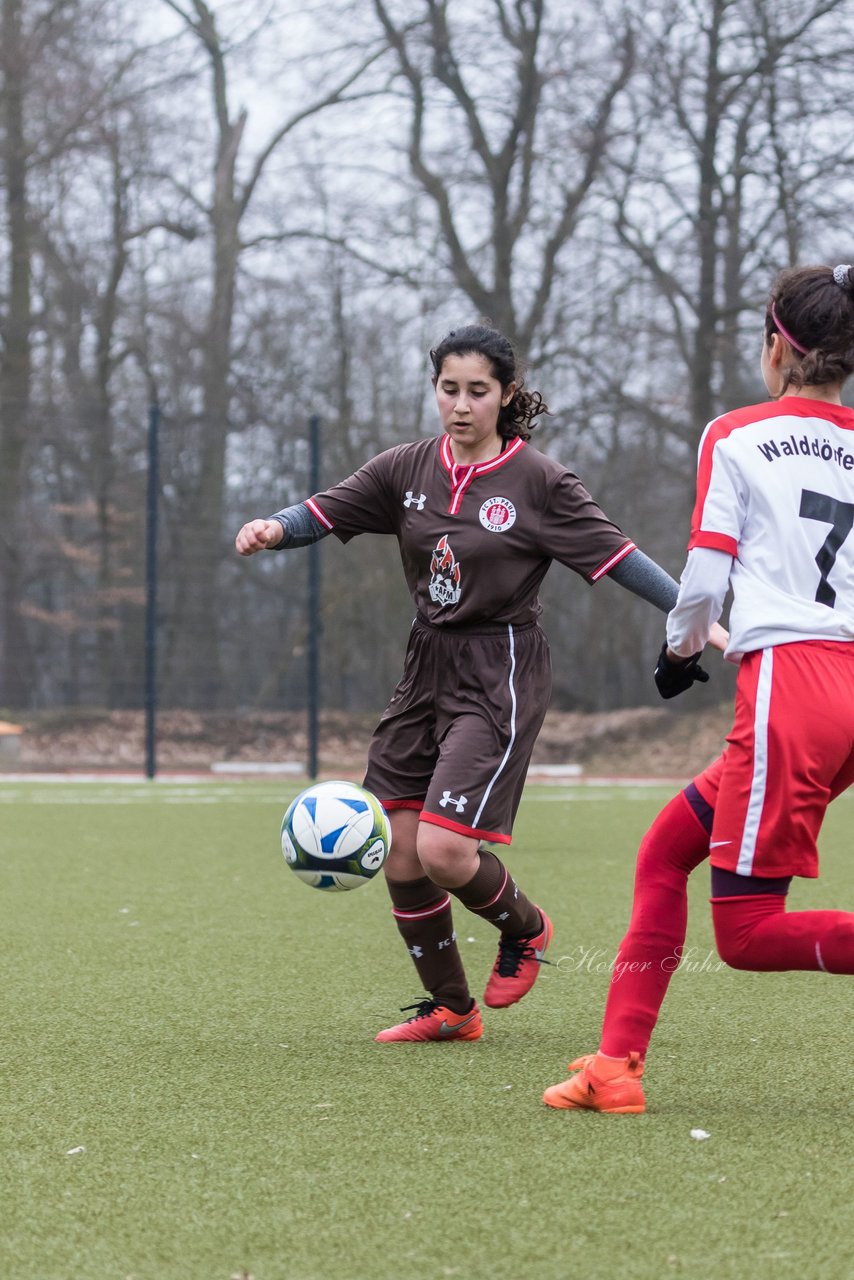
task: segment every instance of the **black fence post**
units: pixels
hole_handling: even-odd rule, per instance
[[[307,771],[310,779],[316,780],[318,773],[319,725],[319,667],[320,625],[320,543],[314,543],[309,546],[307,618],[307,701],[308,723],[308,752]],[[320,488],[320,424],[318,415],[314,414],[309,418],[309,491],[313,496]]]
[[[146,581],[144,705],[145,709],[145,771],[147,779],[154,779],[156,772],[157,642],[157,550],[159,491],[159,431],[160,409],[157,403],[149,405],[148,428],[148,461],[146,517]]]

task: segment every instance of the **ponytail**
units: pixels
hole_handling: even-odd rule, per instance
[[[854,266],[841,264],[835,267],[812,266],[789,269],[780,274],[772,289],[765,321],[766,344],[775,331],[787,341],[799,359],[784,371],[783,395],[790,390],[812,385],[841,384],[854,370]]]

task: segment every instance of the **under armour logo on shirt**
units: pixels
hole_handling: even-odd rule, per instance
[[[463,796],[456,798],[452,796],[449,790],[445,790],[439,803],[442,808],[454,805],[456,813],[462,813],[467,803],[467,798]]]
[[[407,490],[405,498],[403,502],[404,507],[409,508],[413,506],[420,512],[424,507],[428,496],[422,493],[417,496],[415,496],[412,490]]]

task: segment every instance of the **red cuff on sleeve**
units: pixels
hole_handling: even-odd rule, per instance
[[[589,580],[592,584],[608,573],[627,555],[636,548],[636,544],[629,540],[626,544],[613,554],[590,575]]]
[[[322,511],[313,498],[309,498],[305,500],[305,504],[318,521],[327,529],[330,530],[334,527],[333,521]]]
[[[724,552],[736,558],[738,552],[738,542],[729,535],[708,531],[700,530],[691,536],[688,546],[689,551],[697,547],[703,547]]]

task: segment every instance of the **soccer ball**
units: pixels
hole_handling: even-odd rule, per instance
[[[287,864],[303,882],[315,888],[334,891],[351,890],[363,885],[380,871],[391,846],[391,830],[387,815],[376,797],[356,784],[342,781],[327,781],[312,785],[295,798],[285,813],[281,829],[282,850]]]

